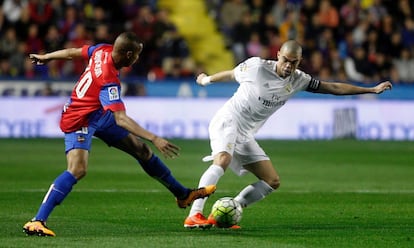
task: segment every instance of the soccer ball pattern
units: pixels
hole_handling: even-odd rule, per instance
[[[212,207],[211,215],[212,215],[216,222],[216,226],[219,227],[224,228],[228,228],[239,223],[242,217],[242,214],[243,210],[240,204],[232,198],[230,197],[224,197],[217,200]]]

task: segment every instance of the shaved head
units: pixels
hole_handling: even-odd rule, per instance
[[[114,49],[118,51],[130,51],[135,53],[140,51],[141,49],[142,51],[142,43],[139,42],[138,38],[135,33],[131,32],[124,32],[119,35],[116,39],[114,45]]]
[[[278,58],[276,66],[276,73],[283,78],[285,78],[291,75],[297,68],[302,58],[302,48],[300,44],[296,41],[294,40],[289,40],[285,42],[284,42],[281,47],[277,55]]]
[[[293,40],[289,40],[285,42],[281,45],[280,52],[283,54],[295,54],[300,57],[302,56],[302,48],[300,44],[297,41]]]
[[[132,32],[124,32],[119,35],[116,39],[114,43],[112,57],[113,57],[116,68],[120,69],[121,68],[130,66],[136,62],[143,48],[143,44],[139,40],[136,34]]]

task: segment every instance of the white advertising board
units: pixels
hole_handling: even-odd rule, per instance
[[[269,119],[256,136],[260,139],[331,139],[335,137],[333,131],[335,111],[343,109],[354,109],[356,116],[355,136],[362,140],[414,140],[414,101],[356,100],[326,100],[292,99]],[[166,138],[204,139],[208,137],[208,124],[215,111],[227,100],[220,98],[199,99],[191,98],[187,99],[171,98],[125,98],[124,101],[127,107],[127,114],[136,120],[139,124],[157,134]],[[60,110],[67,98],[55,97],[36,97],[30,98],[6,97],[0,99],[0,137],[6,138],[55,137],[64,137],[59,128]],[[346,117],[342,124],[347,127]]]

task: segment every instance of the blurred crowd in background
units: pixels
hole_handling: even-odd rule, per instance
[[[391,80],[397,84],[414,84],[414,1],[406,0],[206,0],[208,15],[215,20],[218,29],[225,38],[227,48],[234,53],[234,65],[249,57],[256,56],[274,60],[282,43],[288,39],[297,39],[303,46],[304,58],[300,68],[318,78],[325,80],[339,80],[366,83],[382,80]],[[204,69],[191,59],[191,52],[186,42],[170,19],[168,10],[157,8],[157,0],[121,0],[117,1],[91,0],[2,0],[0,6],[0,77],[32,79],[41,78],[70,78],[79,76],[84,69],[84,61],[54,61],[45,66],[34,66],[28,58],[29,53],[45,53],[64,48],[79,47],[85,44],[112,43],[117,34],[126,30],[136,32],[144,44],[144,50],[137,64],[121,73],[126,76],[154,79],[176,79],[186,77],[193,77]]]

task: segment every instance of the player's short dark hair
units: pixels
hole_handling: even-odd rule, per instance
[[[115,43],[119,44],[119,47],[118,47],[120,51],[133,51],[135,52],[141,49],[142,48],[142,44],[137,35],[133,32],[124,32],[117,36]]]

